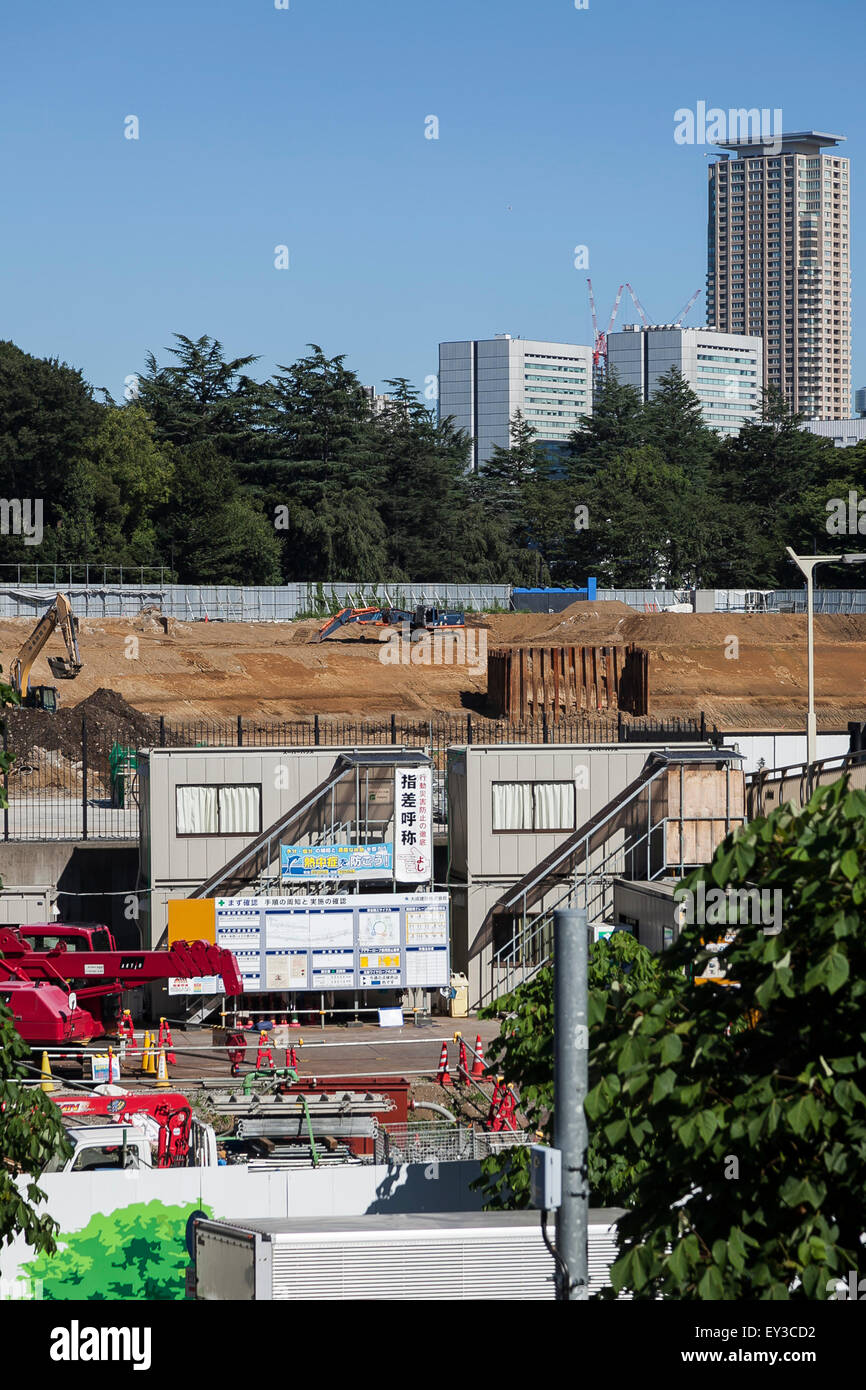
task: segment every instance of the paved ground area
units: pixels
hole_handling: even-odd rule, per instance
[[[412,1078],[436,1077],[443,1039],[448,1043],[449,1069],[455,1075],[459,1046],[453,1042],[454,1033],[460,1031],[469,1047],[475,1047],[476,1036],[480,1033],[485,1052],[500,1030],[497,1021],[437,1018],[420,1026],[386,1029],[370,1024],[335,1027],[291,1029],[299,1071],[302,1076],[402,1075]],[[184,1089],[205,1078],[230,1078],[230,1066],[225,1046],[215,1041],[211,1029],[185,1031],[175,1028],[173,1032],[173,1051],[178,1061],[169,1067],[169,1081]],[[152,1077],[140,1078],[139,1054],[128,1053],[122,1076],[123,1085],[153,1085]],[[258,1032],[247,1032],[248,1044],[240,1074],[255,1068]],[[81,1075],[78,1065],[67,1070],[62,1063],[52,1063],[56,1079]],[[272,1047],[273,1060],[278,1068],[287,1065],[286,1049]],[[140,1046],[143,1034],[137,1029],[136,1036]]]
[[[449,1061],[456,1064],[458,1048],[451,1040],[458,1030],[472,1047],[479,1033],[485,1046],[500,1032],[497,1022],[440,1018],[423,1025],[383,1029],[371,1024],[336,1027],[290,1029],[290,1036],[295,1043],[299,1071],[305,1075],[397,1074],[436,1075],[443,1039],[449,1042]],[[228,1076],[229,1072],[225,1047],[213,1043],[211,1029],[196,1033],[174,1034],[176,1066],[170,1069],[174,1077]],[[248,1044],[242,1070],[253,1069],[256,1060],[258,1033],[247,1032]],[[276,1066],[286,1065],[286,1051],[282,1048],[272,1048]]]

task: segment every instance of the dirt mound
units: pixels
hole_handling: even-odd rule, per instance
[[[621,634],[622,625],[635,614],[633,609],[619,601],[597,602],[577,601],[565,609],[555,613],[516,613],[491,615],[487,620],[492,645],[595,645],[625,641]]]
[[[15,755],[18,770],[28,763],[43,764],[46,754],[56,753],[74,763],[81,760],[82,717],[87,716],[88,764],[107,777],[109,770],[109,757],[112,744],[118,742],[134,747],[142,747],[159,741],[159,722],[135,709],[116,691],[101,687],[73,708],[61,708],[54,712],[16,707],[6,714],[9,750]]]

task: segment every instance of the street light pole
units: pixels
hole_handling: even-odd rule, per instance
[[[866,554],[857,554],[847,553],[841,556],[798,556],[789,545],[786,552],[806,577],[807,599],[807,680],[808,684],[807,739],[807,765],[810,769],[817,759],[817,724],[814,694],[814,592],[813,573],[816,566],[820,564],[835,563],[856,564],[866,562]]]

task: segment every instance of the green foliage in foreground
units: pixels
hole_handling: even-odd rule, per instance
[[[185,1271],[189,1261],[185,1243],[186,1224],[193,1209],[213,1213],[194,1204],[168,1206],[158,1200],[121,1207],[107,1214],[96,1213],[82,1230],[60,1235],[60,1251],[50,1259],[44,1254],[24,1268],[31,1281],[42,1280],[42,1297],[47,1300],[135,1300],[164,1301],[185,1299]]]
[[[519,1091],[521,1110],[542,1142],[553,1143],[553,968],[549,963],[526,983],[482,1012],[484,1017],[502,1017],[502,1030],[489,1049],[500,1071]],[[592,945],[588,974],[589,986],[617,1007],[639,990],[661,991],[668,971],[663,958],[654,956],[628,933],[617,933]],[[603,1135],[591,1133],[589,1175],[594,1205],[618,1205],[630,1198],[637,1174],[647,1167],[648,1152],[632,1163],[606,1142]],[[529,1170],[527,1149],[517,1149],[483,1160],[481,1185],[487,1206],[521,1208],[529,1205]]]
[[[859,1083],[866,1066],[866,930],[866,795],[842,781],[819,790],[801,812],[787,805],[727,838],[710,865],[688,878],[685,886],[748,888],[781,893],[781,930],[775,935],[741,918],[723,959],[730,985],[691,983],[712,953],[703,944],[722,935],[725,927],[687,926],[676,946],[662,956],[663,980],[624,994],[593,986],[590,997],[590,1092],[586,1103],[595,1167],[610,1174],[613,1155],[634,1180],[619,1227],[621,1254],[612,1271],[614,1290],[629,1288],[638,1298],[713,1299],[825,1299],[833,1295],[835,1282],[862,1265],[863,1193],[866,1188],[866,1097]],[[528,1076],[537,1096],[546,1095],[542,1055]],[[552,1069],[548,986],[548,1011],[542,1022]],[[504,1069],[510,1080],[522,1084],[506,1058]],[[517,1000],[520,1027],[529,1008]]]

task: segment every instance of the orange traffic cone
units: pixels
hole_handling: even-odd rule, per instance
[[[480,1078],[484,1076],[485,1069],[484,1064],[484,1054],[481,1036],[477,1034],[475,1047],[474,1051],[475,1055],[471,1072],[472,1078]]]
[[[438,1070],[436,1079],[438,1084],[445,1086],[450,1086],[453,1084],[448,1071],[447,1043],[443,1040]]]

